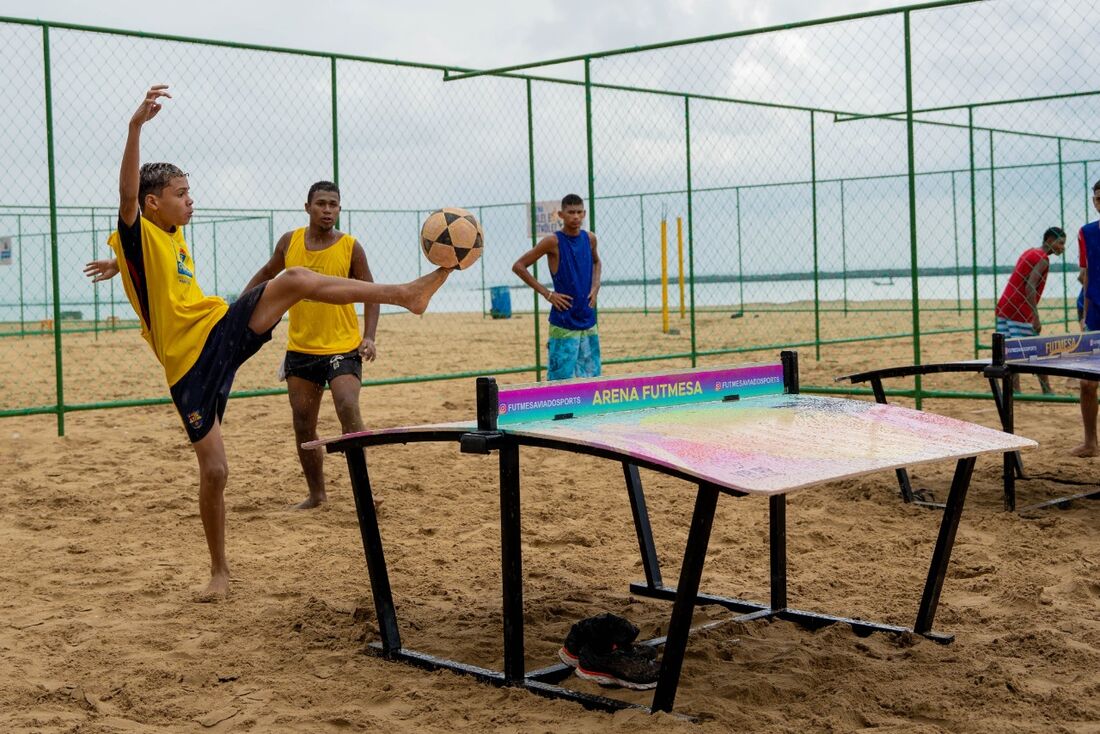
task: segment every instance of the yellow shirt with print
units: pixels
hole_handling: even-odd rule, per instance
[[[361,341],[357,314],[353,304],[337,305],[303,299],[289,309],[288,350],[307,354],[320,355],[343,354],[357,349]],[[300,266],[321,274],[338,277],[349,277],[352,257],[356,240],[345,233],[337,242],[322,250],[309,250],[305,245],[305,227],[292,232],[285,256],[285,268]]]
[[[141,320],[143,336],[164,368],[168,385],[172,386],[187,373],[197,360],[210,332],[229,308],[222,298],[205,295],[194,279],[195,267],[181,229],[168,233],[143,217],[139,217],[140,227],[127,227],[126,246],[119,231],[114,232],[108,241],[116,255],[128,299]]]

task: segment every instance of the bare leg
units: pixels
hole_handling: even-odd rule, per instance
[[[1047,376],[1045,375],[1038,375],[1038,380],[1040,384],[1041,390],[1043,394],[1052,394],[1055,392],[1051,385]]]
[[[302,443],[318,439],[316,428],[319,409],[323,394],[322,387],[304,378],[288,375],[287,381],[297,452],[306,480],[309,493],[307,499],[296,505],[294,509],[312,509],[327,501],[323,471],[323,451],[319,449],[302,449]]]
[[[199,463],[199,509],[211,561],[211,580],[199,597],[201,601],[213,601],[226,597],[229,587],[229,571],[225,551],[225,518],[224,491],[228,476],[228,467],[219,420],[215,422],[209,433],[201,440],[193,445]]]
[[[1081,380],[1080,385],[1080,404],[1084,433],[1084,442],[1070,451],[1071,455],[1081,457],[1092,457],[1100,455],[1097,440],[1097,415],[1098,411],[1097,396],[1098,382]]]
[[[353,375],[340,375],[330,381],[330,386],[336,411],[341,424],[342,432],[346,434],[365,430],[361,416],[359,401],[361,382]],[[375,496],[374,500],[375,510],[381,505],[382,500]]]
[[[291,267],[268,283],[249,321],[249,328],[256,333],[263,333],[274,327],[291,306],[304,299],[339,305],[362,302],[397,305],[417,314],[423,313],[435,292],[443,285],[451,271],[443,268],[439,268],[411,282],[398,285],[381,284],[353,279],[321,275],[302,267]]]

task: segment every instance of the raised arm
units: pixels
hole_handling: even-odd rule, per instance
[[[129,122],[128,133],[120,169],[119,186],[120,201],[119,216],[125,225],[132,225],[140,212],[139,192],[140,188],[140,134],[142,126],[158,114],[162,106],[158,101],[162,97],[172,97],[167,91],[167,85],[153,85],[148,92]]]
[[[292,232],[286,232],[280,237],[268,262],[264,264],[248,282],[242,292],[247,292],[257,285],[272,279],[285,269],[285,256]]]
[[[376,354],[375,338],[380,312],[379,303],[363,302],[364,320],[363,336],[359,348],[360,356],[367,361],[374,361]],[[361,281],[374,282],[373,276],[370,270],[364,248],[356,241],[353,249],[350,270],[350,277]]]

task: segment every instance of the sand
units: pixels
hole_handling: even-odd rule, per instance
[[[232,401],[224,428],[229,457],[228,550],[235,581],[229,599],[213,605],[193,601],[207,577],[208,561],[198,515],[195,460],[170,405],[68,414],[64,439],[49,416],[1,421],[0,572],[0,731],[39,732],[482,732],[723,732],[728,731],[1097,732],[1100,722],[1100,501],[1023,516],[1001,511],[1000,457],[979,458],[936,622],[958,640],[946,646],[908,635],[857,637],[844,626],[810,632],[784,622],[727,625],[691,639],[676,708],[698,722],[632,712],[609,715],[444,673],[427,673],[362,653],[377,631],[346,467],[338,456],[327,461],[330,504],[313,512],[286,509],[305,496],[285,395]],[[368,455],[375,491],[385,499],[380,520],[404,641],[411,647],[494,668],[502,664],[496,458],[462,455],[450,444],[373,448]],[[618,464],[545,450],[522,451],[526,645],[528,667],[550,664],[572,621],[604,610],[624,614],[648,636],[662,633],[669,605],[630,597],[626,584],[643,577]],[[788,506],[790,605],[911,626],[940,515],[899,501],[892,471],[823,486],[792,496]],[[452,315],[385,318],[379,333],[380,360],[368,377],[519,364],[531,352],[530,318],[458,324]],[[66,339],[66,400],[164,396],[151,355],[133,332]],[[766,501],[721,497],[702,587],[715,593],[767,599]],[[470,418],[474,412],[473,379],[367,388],[361,397],[366,422],[374,427]],[[1027,404],[1017,408],[1017,431],[1042,445],[1024,455],[1029,474],[1095,482],[1098,460],[1067,457],[1080,432],[1077,405]],[[694,496],[692,485],[642,471],[665,578],[675,580]],[[803,384],[827,384],[837,374],[912,361],[908,342],[829,346],[818,363],[802,349]],[[732,320],[719,314],[711,319],[729,338],[710,338],[717,347],[812,335],[812,317]],[[613,329],[604,325],[605,352],[640,346],[655,352],[674,348],[650,327]],[[282,343],[278,335],[240,374],[239,388],[271,387]],[[991,402],[931,400],[923,408],[996,427]],[[52,370],[13,370],[7,389],[51,395]],[[953,463],[913,470],[914,485],[945,497]],[[1019,483],[1021,505],[1076,490],[1047,478]],[[945,355],[967,354],[969,334],[925,338]],[[979,390],[980,379],[957,375],[925,380],[925,387]],[[608,366],[610,375],[688,365],[675,361]],[[19,340],[27,358],[52,348],[52,339]],[[322,435],[340,433],[330,401],[320,416]],[[702,365],[775,357],[766,353],[702,361]],[[709,607],[696,613],[696,623],[724,618],[724,611]],[[615,693],[645,703],[650,693]]]

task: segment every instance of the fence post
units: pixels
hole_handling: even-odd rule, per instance
[[[813,264],[814,292],[815,350],[815,358],[820,361],[821,355],[819,272],[818,233],[817,197],[816,150],[815,113],[810,111],[811,180]]]
[[[93,303],[94,307],[93,318],[93,329],[95,341],[98,341],[99,311],[98,284],[92,284],[93,290]],[[92,261],[97,260],[98,250],[95,207],[91,207],[91,214],[90,218],[91,222],[92,256]]]
[[[1063,167],[1062,140],[1059,136],[1057,143],[1058,169],[1059,197],[1059,226],[1064,230],[1065,225],[1064,214],[1064,190]],[[1067,257],[1064,252],[1062,265],[1064,319],[1064,326],[1068,331],[1069,325],[1069,303],[1070,297],[1068,289],[1068,280],[1066,262]]]
[[[217,232],[217,220],[212,223],[212,244],[214,280],[214,293],[219,294],[220,292],[218,284],[218,255]]]
[[[589,229],[592,233],[597,231],[596,218],[596,208],[594,178],[593,132],[591,87],[590,58],[586,57],[584,61],[585,96],[586,141],[587,153],[588,202],[588,219]]]
[[[420,236],[421,223],[420,222],[421,212],[418,210],[414,212],[414,225],[416,233],[415,241],[416,243],[415,251],[416,253],[415,258],[417,269],[417,277],[422,277],[422,263],[424,259],[418,255],[421,251]]]
[[[742,250],[741,220],[740,209],[740,188],[735,186],[735,207],[736,223],[738,274],[738,278],[740,309],[742,316],[744,313],[744,304]]]
[[[21,339],[25,339],[25,308],[23,263],[25,250],[22,240],[22,213],[16,216],[17,222],[17,240],[19,249],[16,254],[18,260],[19,276],[20,332]]]
[[[846,224],[844,179],[840,179],[839,184],[841,223],[841,245],[842,267],[843,307],[844,316],[848,315],[847,269],[846,260]]]
[[[989,161],[990,183],[991,225],[991,239],[993,291],[993,298],[997,299],[1000,293],[998,281],[997,242],[995,183],[994,142],[994,132],[989,130]]]
[[[482,315],[485,320],[488,311],[487,307],[486,298],[487,297],[485,283],[485,262],[486,258],[484,256],[480,258],[480,274],[482,298]],[[477,210],[477,219],[484,230],[483,209],[480,205]]]
[[[969,155],[971,228],[973,295],[972,293],[973,311],[974,357],[979,357],[979,307],[977,262],[976,205],[976,179],[973,120],[973,107],[968,107]]]
[[[921,364],[918,263],[916,192],[914,138],[911,38],[911,22],[910,11],[906,10],[903,15],[904,20],[907,142],[908,176],[908,191],[910,226],[910,252],[911,294],[913,330],[914,364]],[[922,404],[921,376],[916,374],[914,383],[915,393],[915,407],[919,410]]]
[[[690,97],[684,96],[685,129],[686,177],[688,234],[688,256],[689,284],[691,344],[691,367],[697,367],[697,341],[693,240],[693,194],[692,183],[691,150]]]
[[[57,228],[57,215],[52,104],[52,90],[49,36],[49,26],[45,25],[42,27],[43,37],[43,51],[46,135],[48,169],[49,209],[52,273],[53,311],[53,330],[54,334],[57,429],[59,436],[64,436],[64,395],[62,349],[60,314],[60,295]]]
[[[330,57],[331,113],[332,155],[333,184],[339,185],[338,110],[337,81],[337,67],[336,56]],[[339,216],[336,221],[335,226],[340,227]]]
[[[952,204],[952,216],[955,262],[956,284],[957,315],[961,315],[961,266],[959,256],[959,245],[957,215],[956,188],[956,181],[955,172],[951,171],[951,178]]]
[[[531,80],[529,77],[526,81],[526,99],[527,111],[529,170],[529,220],[531,243],[532,249],[537,245],[538,237],[537,232],[535,158],[534,146],[532,88]],[[536,383],[541,381],[541,346],[539,296],[538,292],[533,290],[533,317]],[[589,133],[588,137],[589,153],[589,189],[591,197],[591,142],[590,115],[586,115],[589,121]],[[533,264],[533,276],[538,282],[538,261]],[[587,97],[587,75],[588,65],[586,59],[586,99]],[[594,203],[590,201],[589,206],[594,208]]]
[[[641,241],[640,245],[642,260],[643,309],[643,315],[648,316],[648,287],[647,274],[646,253],[645,220],[644,194],[639,194],[640,229]]]

